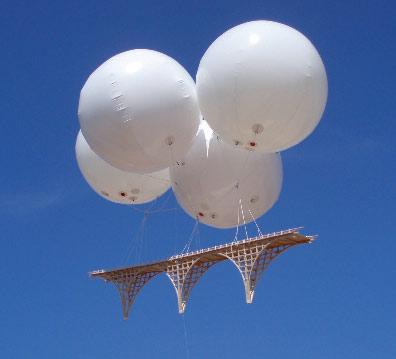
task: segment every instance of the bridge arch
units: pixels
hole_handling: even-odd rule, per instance
[[[179,313],[184,313],[191,291],[201,278],[207,271],[211,266],[217,263],[217,261],[205,261],[201,260],[206,256],[201,256],[190,261],[185,261],[182,263],[178,263],[168,266],[166,270],[167,275],[175,289],[178,301],[178,305]]]

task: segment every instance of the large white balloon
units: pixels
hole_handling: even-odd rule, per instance
[[[141,174],[126,172],[120,170],[112,166],[99,157],[89,146],[84,137],[80,131],[77,137],[75,150],[78,164],[81,171],[84,177],[93,190],[106,199],[121,204],[141,204],[151,201],[160,196],[170,188],[169,170],[167,169],[148,174]]]
[[[195,83],[185,69],[173,59],[161,53],[150,50],[139,49],[125,52],[112,57],[91,74],[81,91],[78,113],[82,132],[90,146],[98,155],[114,166],[122,170],[143,173],[152,172],[169,167],[174,161],[185,155],[191,145],[199,124],[200,114],[197,101]]]
[[[202,114],[212,128],[228,143],[269,153],[286,149],[302,141],[312,132],[319,122],[324,110],[327,99],[327,79],[325,69],[319,54],[310,41],[298,31],[286,25],[269,21],[252,21],[235,27],[224,33],[212,43],[201,60],[196,78],[198,99]]]
[[[282,182],[282,166],[280,154],[265,154],[258,152],[248,151],[226,144],[217,136],[212,134],[210,127],[202,120],[201,128],[191,149],[185,158],[170,168],[172,186],[178,202],[187,213],[201,222],[214,227],[223,228],[238,226],[238,211],[239,213],[239,223],[243,224],[242,213],[239,202],[241,202],[246,224],[261,216],[273,206],[280,193]]]

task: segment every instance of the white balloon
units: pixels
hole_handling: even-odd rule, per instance
[[[315,129],[323,113],[327,99],[327,79],[325,69],[319,54],[310,41],[298,31],[286,25],[269,21],[252,21],[235,27],[224,33],[212,43],[201,60],[196,78],[198,99],[202,114],[212,128],[228,143],[270,153],[286,149],[302,141]]]
[[[280,154],[264,154],[259,152],[247,151],[224,143],[218,136],[214,135],[206,122],[202,121],[199,132],[193,145],[186,157],[170,169],[172,185],[177,201],[189,215],[210,226],[221,228],[230,228],[238,225],[238,211],[239,213],[239,223],[243,225],[243,219],[239,201],[241,202],[246,224],[261,216],[272,207],[279,197],[282,183],[282,166]]]
[[[78,112],[82,133],[93,150],[101,157],[115,167],[127,171],[146,173],[169,167],[174,161],[186,154],[191,145],[199,125],[200,114],[197,101],[195,83],[185,69],[173,59],[161,53],[150,50],[138,49],[125,52],[112,57],[91,74],[81,91]]]
[[[76,156],[79,167],[84,177],[93,190],[102,197],[110,201],[122,204],[141,204],[151,201],[165,193],[170,187],[169,169],[167,169],[148,174],[142,174],[126,172],[120,170],[112,166],[99,157],[89,146],[84,137],[80,131],[77,137],[75,151],[76,149]]]

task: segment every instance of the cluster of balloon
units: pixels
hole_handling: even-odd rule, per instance
[[[282,165],[279,151],[289,148],[304,140],[316,127],[323,113],[327,98],[327,79],[324,66],[316,49],[306,37],[291,27],[271,21],[253,21],[232,28],[213,42],[200,61],[195,83],[185,69],[172,58],[152,50],[131,50],[112,57],[91,74],[81,92],[78,112],[81,128],[76,144],[76,155],[81,172],[93,189],[103,197],[117,203],[136,204],[148,202],[163,194],[172,185],[178,203],[189,215],[210,226],[225,228],[237,226],[242,218],[245,223],[251,222],[269,210],[278,199],[282,184]]]

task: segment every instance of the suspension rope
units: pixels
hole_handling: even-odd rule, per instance
[[[154,213],[167,212],[174,211],[177,209],[176,207],[166,208],[165,207],[169,201],[171,197],[171,192],[169,189],[168,192],[161,204],[158,202],[161,197],[157,197],[145,208],[138,208],[134,205],[132,205],[132,209],[138,212],[143,213],[153,214]],[[159,205],[157,206],[154,208],[157,203]]]
[[[176,207],[174,212],[172,213],[174,214],[173,219],[174,231],[175,235],[173,237],[173,252],[171,253],[175,253],[176,252],[178,248],[179,236],[180,231],[178,223],[178,218],[177,213],[178,207]],[[176,165],[175,164],[175,162],[172,146],[168,146],[170,147],[171,165],[172,166]],[[173,191],[170,191],[170,197],[172,192]]]
[[[133,209],[138,212],[145,214],[145,213],[152,214],[157,213],[170,212],[175,211],[178,209],[175,207],[171,207],[173,208],[167,208],[161,209],[161,208],[153,210],[149,210],[134,208]]]
[[[153,213],[152,208],[157,204],[158,197],[151,202],[143,209],[138,209],[133,205],[131,205],[132,208],[140,213],[144,214],[143,215],[141,222],[137,231],[131,240],[123,260],[123,265],[125,265],[130,259],[133,253],[135,252],[135,262],[140,262],[143,250],[143,241],[146,222],[147,222],[149,215]]]
[[[129,245],[126,251],[122,262],[124,266],[128,261],[129,261],[134,251],[136,256],[135,260],[138,260],[139,247],[142,245],[144,231],[145,225],[147,221],[148,215],[144,214],[142,218],[138,229],[135,234],[131,240]]]
[[[181,253],[184,253],[189,251],[191,244],[198,227],[199,223],[199,221],[197,217],[192,231],[188,240],[183,249]]]
[[[200,222],[198,216],[197,219],[198,223],[196,233],[198,234],[194,237],[196,237],[196,245],[198,249],[201,248],[201,236],[199,226],[200,228]]]
[[[250,173],[245,173],[245,170],[248,163],[251,155],[251,151],[245,151],[246,153],[243,163],[238,172],[236,177],[235,186],[230,187],[227,191],[226,191],[218,198],[217,199],[217,203],[222,203],[227,197],[231,192],[235,190],[235,188],[238,188],[240,182],[242,182],[249,174]],[[221,157],[223,161],[225,161],[226,155],[224,155],[225,150],[223,146],[220,147],[221,151]],[[235,165],[231,162],[232,163],[227,163],[227,166],[233,167],[231,166]]]
[[[138,245],[137,247],[136,262],[139,263],[142,261],[142,256],[146,251],[146,247],[147,243],[144,239],[144,235],[146,227],[147,226],[145,226],[148,219],[148,214],[145,213],[144,216],[144,221],[143,219],[144,224],[141,231],[141,236],[140,234]],[[145,251],[142,250],[145,249]]]
[[[144,241],[143,240],[145,230],[145,226],[149,216],[155,213],[168,212],[172,211],[175,213],[177,209],[176,207],[172,208],[165,208],[172,196],[172,191],[168,190],[167,194],[165,195],[163,200],[160,202],[160,197],[157,197],[152,201],[144,205],[143,204],[143,208],[137,208],[137,206],[132,204],[130,207],[135,211],[143,215],[141,222],[128,247],[122,260],[122,264],[125,265],[131,258],[134,253],[135,255],[134,261],[139,262],[143,252]]]
[[[238,220],[237,224],[236,231],[233,242],[236,242],[238,239],[239,226],[240,222],[240,209],[238,205]]]
[[[253,215],[250,209],[250,208],[248,209],[252,219],[253,219],[254,222],[256,226],[257,230],[258,233],[260,237],[263,236],[263,235]]]
[[[186,358],[189,359],[190,359],[190,353],[188,344],[188,340],[187,329],[185,319],[185,315],[183,312],[182,317],[184,332],[184,338],[185,344]]]
[[[200,230],[199,231],[200,223],[199,218],[197,215],[196,220],[196,222],[193,229],[193,237],[191,243],[195,243],[195,247],[199,249],[200,247],[201,249],[201,245]]]
[[[159,208],[159,210],[164,210],[166,205],[167,205],[171,197],[172,191],[169,189],[168,189],[165,199],[162,204]]]
[[[239,201],[241,207],[241,211],[243,219],[245,231],[246,237],[247,240],[248,238],[248,234],[246,224],[245,218],[244,214],[243,207],[241,199]]]

